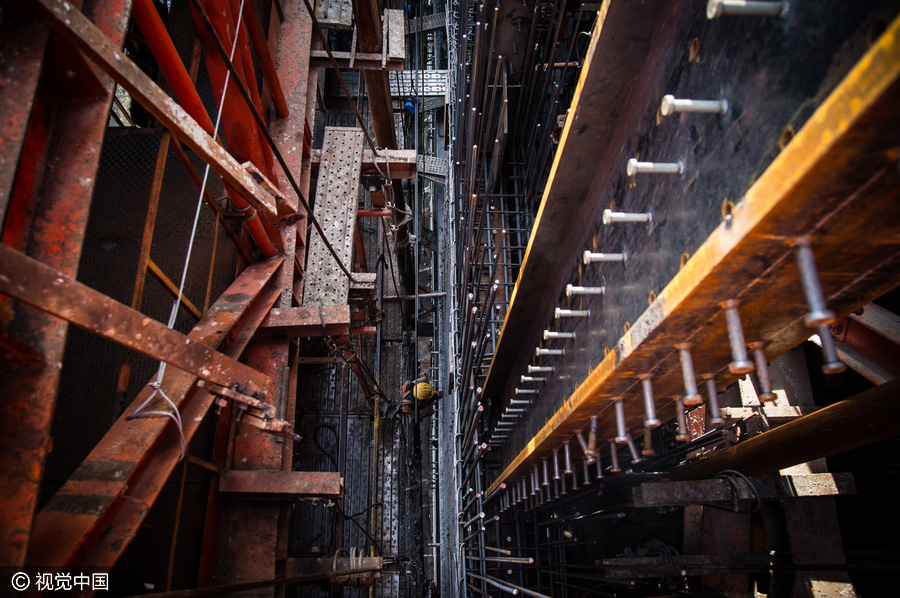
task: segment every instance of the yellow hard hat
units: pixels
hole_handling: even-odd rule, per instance
[[[414,391],[414,396],[419,400],[430,400],[434,395],[434,389],[429,383],[425,382],[420,382],[416,384]]]

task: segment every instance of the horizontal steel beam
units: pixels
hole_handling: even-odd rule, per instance
[[[20,301],[72,323],[156,360],[163,361],[205,380],[236,389],[245,394],[263,396],[270,383],[265,375],[190,338],[60,273],[55,270],[0,243],[0,291]]]
[[[262,471],[229,470],[222,473],[219,479],[219,491],[224,493],[255,494],[286,498],[312,497],[327,498],[343,498],[343,480],[338,472]]]
[[[765,501],[780,501],[789,497],[793,498],[855,494],[856,488],[852,473],[820,473],[816,474],[790,475],[780,476],[776,475],[752,479],[753,488],[741,479],[728,480],[719,478],[684,481],[673,481],[644,483],[638,488],[633,489],[635,507],[642,508],[669,506],[684,506],[714,502],[738,500],[745,501],[759,499]]]
[[[278,331],[292,337],[323,336],[333,336],[349,334],[350,326],[350,305],[336,305],[334,306],[283,308],[273,309],[266,318],[261,327],[261,331]]]
[[[361,168],[363,172],[380,171],[386,178],[395,179],[413,179],[416,174],[416,157],[415,150],[387,149],[380,149],[377,159],[371,149],[365,148],[363,152]],[[322,149],[312,149],[310,165],[313,173],[317,173],[321,162]]]

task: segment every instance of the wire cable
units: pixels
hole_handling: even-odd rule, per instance
[[[179,461],[184,459],[186,452],[186,442],[180,413],[177,407],[162,389],[162,385],[167,363],[161,360],[156,379],[148,385],[154,389],[150,396],[126,419],[130,420],[141,417],[160,415],[171,418],[175,424],[179,435],[181,450]],[[173,302],[167,326],[169,329],[173,329],[176,322],[181,303],[193,249],[196,239],[196,234],[202,206],[210,171],[210,166],[207,162],[198,198],[178,292]],[[217,137],[221,121],[226,94],[231,74],[230,69],[226,74],[213,132],[213,138]],[[173,413],[161,411],[142,411],[156,396],[160,396],[172,408]],[[235,37],[232,45],[229,61],[233,58],[242,27],[243,8],[246,0],[241,0],[240,9],[237,19]]]

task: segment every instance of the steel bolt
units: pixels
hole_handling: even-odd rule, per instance
[[[597,470],[596,479],[601,480],[603,479],[603,466],[601,457],[599,451],[598,452],[596,458],[596,464]]]
[[[826,374],[833,374],[842,372],[846,370],[846,366],[840,359],[837,354],[832,334],[829,326],[822,326],[818,328],[818,335],[820,339],[823,353],[824,362],[822,366],[822,371]]]
[[[794,246],[795,254],[803,288],[810,312],[803,318],[807,326],[813,328],[832,324],[835,319],[834,313],[827,309],[826,301],[821,286],[815,263],[814,256],[809,240],[804,237],[795,241]]]
[[[560,480],[561,478],[558,455],[558,448],[552,449],[553,457],[553,480]]]
[[[702,404],[702,398],[698,393],[690,349],[691,344],[686,344],[675,345],[679,351],[685,389],[684,404],[689,406]]]
[[[545,456],[542,460],[542,466],[543,480],[541,484],[544,487],[550,487],[549,476],[548,458]]]
[[[627,258],[625,253],[596,253],[589,251],[585,251],[583,255],[583,260],[584,264],[589,264],[597,262],[625,262]]]
[[[749,16],[774,17],[785,18],[789,9],[789,2],[785,1],[762,1],[740,0],[709,0],[706,13],[709,20],[715,19],[724,16],[732,15]]]
[[[636,464],[643,461],[643,459],[638,452],[632,436],[628,433],[627,440],[627,444],[629,451],[631,455],[631,463]]]
[[[653,394],[651,376],[647,374],[639,376],[642,384],[645,413],[645,419],[644,426],[651,429],[659,426],[661,422],[657,417],[654,398]]]
[[[569,475],[574,473],[572,465],[571,455],[570,448],[570,440],[563,441],[564,460],[564,464],[565,468],[563,472],[564,475]]]
[[[623,397],[619,396],[614,399],[617,430],[617,434],[615,438],[616,443],[623,444],[627,443],[628,439],[626,424],[625,420],[624,403]]]
[[[771,381],[768,370],[766,356],[763,348],[764,342],[753,342],[749,346],[753,353],[755,361],[757,377],[760,385],[761,392],[759,398],[761,402],[768,402],[776,400],[776,395],[772,390]]]
[[[603,213],[602,221],[605,226],[614,223],[652,223],[652,212],[640,213],[635,213],[615,212],[609,209],[605,209]]]
[[[584,481],[583,479],[582,485],[586,486],[590,486],[591,484],[590,476],[589,471],[589,461],[590,460],[586,459],[582,461],[583,467],[583,475]]]
[[[544,340],[557,339],[568,339],[575,340],[576,336],[576,332],[562,332],[546,330],[543,333]]]
[[[587,444],[587,447],[584,452],[589,457],[597,458],[599,453],[596,447],[596,442],[598,427],[598,416],[592,416],[591,419]]]
[[[715,374],[704,374],[703,377],[706,381],[708,396],[708,409],[709,421],[711,425],[716,426],[724,424],[725,420],[721,415],[718,399],[718,394],[715,379]]]
[[[639,162],[636,158],[632,158],[627,161],[626,172],[630,178],[638,174],[676,174],[680,175],[684,173],[684,167],[683,162],[679,161],[673,163],[651,162]]]
[[[652,439],[652,429],[644,428],[644,434],[642,452],[643,456],[652,456],[656,454],[655,448],[653,450]]]
[[[683,400],[679,397],[675,399],[676,407],[677,428],[676,441],[690,441],[691,436],[687,427]]]
[[[590,310],[576,310],[556,308],[555,311],[555,318],[558,319],[565,317],[590,317]]]
[[[531,389],[533,388],[524,389],[516,388],[514,389],[514,393],[515,395],[526,394],[536,394],[538,393],[537,389]]]
[[[612,463],[610,469],[610,473],[618,473],[622,471],[619,465],[618,457],[617,453],[618,447],[616,443],[612,438],[609,441],[611,457],[611,461]]]
[[[677,113],[701,113],[726,114],[728,110],[728,104],[727,100],[704,100],[678,99],[671,95],[665,95],[661,103],[660,112],[662,116],[668,116]]]
[[[565,356],[565,349],[553,349],[535,348],[535,356]]]
[[[745,374],[753,371],[753,364],[748,358],[738,307],[739,302],[736,300],[728,300],[722,304],[725,312],[726,320],[732,355],[732,361],[729,365],[729,371],[733,374]]]
[[[570,298],[574,295],[601,295],[605,294],[606,288],[605,286],[595,287],[585,287],[568,284],[566,287],[566,295]]]
[[[530,365],[526,367],[529,374],[536,373],[554,373],[554,367],[550,366],[532,366]]]
[[[521,375],[520,378],[520,383],[546,382],[546,378],[542,377],[533,377]]]

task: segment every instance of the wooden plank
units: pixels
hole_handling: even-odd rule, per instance
[[[355,128],[326,127],[315,204],[315,214],[341,262],[345,264],[352,264],[353,235],[356,219],[363,149],[363,132]],[[303,306],[345,305],[348,301],[349,280],[337,265],[319,235],[311,234],[304,286]]]
[[[404,67],[404,61],[390,56],[385,64],[382,59],[382,55],[378,53],[366,53],[358,52],[352,57],[354,65],[350,66],[351,52],[332,51],[332,55],[340,69],[377,70],[402,71]],[[332,62],[324,50],[311,50],[310,55],[310,68],[332,68]]]

